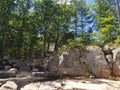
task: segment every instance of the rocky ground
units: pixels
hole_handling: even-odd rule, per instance
[[[5,83],[4,84],[0,83],[1,87],[0,86],[0,90],[120,90],[120,81],[116,81],[103,79],[90,79],[90,78],[78,80],[74,79],[63,79],[51,80],[47,80],[41,81],[41,79],[39,78],[40,81],[34,82],[30,82],[27,84],[28,83],[24,84],[26,85],[20,86],[21,83],[24,83],[24,79],[25,81],[29,78],[30,80],[30,77],[26,77],[26,80],[24,77],[23,81],[21,80],[20,79],[19,83],[10,79]],[[37,77],[36,81],[38,79]],[[1,79],[0,81],[1,83]]]
[[[49,81],[45,82],[31,83],[27,85],[20,89],[23,90],[120,90],[120,81],[114,81],[102,79],[91,79],[75,80],[74,80],[67,79],[63,80]]]
[[[50,56],[47,60],[34,60],[30,62],[29,61],[25,62],[24,60],[1,60],[0,63],[0,90],[120,90],[120,47],[106,47],[102,48],[98,46],[88,46],[83,49],[79,47],[68,47],[60,56],[54,55]],[[80,78],[75,78],[78,77]]]

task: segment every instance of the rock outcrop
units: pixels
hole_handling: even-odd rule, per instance
[[[96,76],[97,77],[108,78],[110,76],[111,72],[110,68],[109,67],[108,63],[102,50],[99,46],[87,46],[83,55],[83,59],[84,58],[88,68],[90,72]]]
[[[95,77],[103,78],[107,78],[110,76],[115,76],[110,78],[112,79],[119,80],[120,74],[120,47],[115,48],[111,48],[107,46],[104,48],[102,48],[98,46],[87,46],[83,49],[81,51],[79,47],[70,47],[66,49],[67,50],[63,52],[59,58],[55,55],[50,57],[47,65],[47,61],[46,59],[45,64],[42,64],[43,70],[43,72],[37,67],[35,65],[42,67],[40,66],[42,65],[37,63],[41,61],[37,61],[36,63],[33,63],[34,65],[30,72],[30,67],[25,64],[21,61],[12,60],[8,62],[7,60],[1,61],[0,62],[0,72],[0,90],[120,90],[120,81],[116,81],[103,79],[96,79]],[[65,76],[73,76],[68,79],[63,78],[59,79],[56,75],[64,77]],[[92,77],[88,76],[90,77],[85,78],[86,75],[95,75]],[[75,76],[82,76],[84,77],[77,77]],[[18,70],[16,67],[20,68],[19,69],[19,72]],[[78,78],[74,80],[75,79],[73,77]],[[57,77],[57,81],[56,79]]]
[[[113,74],[116,76],[120,76],[120,47],[118,48],[117,48],[112,51],[113,53],[113,63],[114,61],[113,68]]]
[[[79,48],[75,47],[70,47],[68,48],[67,49],[64,53],[63,51],[62,55],[58,58],[60,59],[59,64],[58,71],[59,75],[63,76],[62,75],[64,76],[66,75],[69,76],[81,76],[86,74],[87,72],[87,68],[84,62],[80,59],[81,55]]]
[[[82,50],[78,49],[81,47],[70,47],[66,49],[67,50],[63,52],[59,58],[59,59],[53,56],[52,55],[49,59],[48,66],[48,71],[51,71],[56,73],[60,76],[85,76],[89,73],[95,76],[96,77],[103,78],[107,78],[111,76],[120,76],[120,47],[115,49],[115,47],[112,47],[106,46],[103,48],[102,48],[98,46],[87,46]]]
[[[96,77],[107,78],[109,77],[111,73],[111,69],[109,64],[108,61],[109,60],[106,60],[106,57],[101,47],[97,46],[88,46],[83,49],[85,50],[79,51],[81,50],[77,47],[71,47],[67,48],[65,52],[63,52],[61,56],[59,58],[59,64],[58,71],[59,75],[61,75],[66,76],[64,75],[71,76],[86,76],[87,73],[91,73],[92,74]],[[112,62],[110,59],[109,61]],[[112,65],[111,66],[112,68]]]

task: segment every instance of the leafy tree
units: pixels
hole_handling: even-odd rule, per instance
[[[5,55],[6,47],[7,42],[9,33],[11,28],[9,24],[9,20],[10,21],[12,16],[12,12],[14,9],[15,4],[14,1],[16,0],[8,0],[10,1],[6,0],[1,0],[0,3],[0,13],[1,11],[0,16],[0,46],[1,44],[0,49],[1,51],[0,56],[3,57]]]
[[[103,0],[105,1],[101,0],[95,0],[96,6],[95,13],[96,11],[96,23],[98,31],[97,33],[99,36],[99,40],[103,43],[113,42],[114,40],[117,28],[116,27],[116,22],[115,17],[114,8],[111,7],[108,0]]]
[[[39,21],[38,22],[38,26],[39,28],[38,29],[40,30],[40,34],[43,35],[43,45],[41,55],[43,58],[45,55],[47,42],[48,34],[50,33],[48,33],[50,29],[50,27],[52,23],[52,22],[54,19],[54,11],[55,13],[54,9],[55,7],[53,6],[55,6],[53,1],[51,0],[40,0],[42,1],[36,0],[35,3],[35,12],[37,15]]]
[[[93,32],[89,30],[92,30],[92,25],[91,25],[94,21],[94,19],[92,13],[91,14],[90,10],[86,4],[84,0],[74,0],[73,2],[75,11],[74,16],[72,19],[72,23],[73,22],[71,26],[72,28],[70,29],[75,29],[75,35],[80,37],[81,38],[81,42],[86,43],[90,43],[90,42],[87,37],[89,36],[87,35],[91,35],[89,33]]]
[[[117,10],[116,9],[117,13],[118,18],[117,16],[118,24],[119,27],[118,32],[117,39],[114,41],[118,44],[120,44],[120,34],[119,36],[120,32],[120,0],[116,0],[116,8]]]

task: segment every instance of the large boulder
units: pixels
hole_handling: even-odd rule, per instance
[[[59,63],[59,67],[58,74],[62,76],[67,76],[65,75],[70,76],[81,76],[86,75],[87,71],[86,64],[85,66],[84,62],[80,59],[81,55],[80,51],[78,47],[71,47],[67,48],[65,52],[63,52],[61,56],[58,58],[60,59]]]
[[[18,87],[16,83],[12,81],[8,81],[0,87],[0,90],[17,90]]]
[[[112,51],[113,53],[113,62],[114,60],[113,68],[113,72],[115,76],[120,76],[120,47],[118,48],[117,48]]]
[[[103,49],[98,46],[87,46],[85,51],[83,55],[83,58],[85,58],[86,63],[89,70],[89,71],[97,77],[108,78],[110,76],[111,72],[110,68],[109,67],[108,63],[102,50]]]

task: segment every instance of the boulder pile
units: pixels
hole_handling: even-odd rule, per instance
[[[108,78],[112,76],[112,77],[116,77],[120,76],[120,47],[112,48],[114,47],[104,46],[106,47],[92,46],[87,46],[83,49],[82,49],[79,47],[69,47],[60,55],[59,59],[55,60],[55,58],[53,57],[49,59],[50,65],[48,62],[49,69],[52,71],[56,72],[58,75],[63,76],[84,76],[91,75],[95,77],[102,78]],[[52,67],[52,70],[49,68]]]

